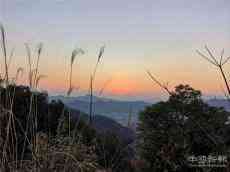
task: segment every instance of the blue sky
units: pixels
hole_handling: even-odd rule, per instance
[[[47,31],[39,34],[48,36],[55,34],[70,34],[77,37],[75,39],[98,40],[131,39],[144,40],[152,38],[159,39],[169,35],[158,35],[161,33],[177,33],[180,39],[185,33],[210,32],[219,33],[229,37],[228,31],[230,28],[228,21],[230,17],[229,11],[230,3],[228,0],[202,0],[204,1],[196,0],[191,1],[183,0],[161,0],[157,1],[147,0],[118,0],[114,1],[106,0],[98,0],[96,1],[88,0],[6,0],[1,0],[1,15],[5,23],[27,31],[31,32]],[[169,38],[174,36],[170,35]]]
[[[125,87],[125,85],[116,85],[116,80],[120,82],[121,78],[132,84],[130,92],[125,89],[120,96],[132,97],[149,98],[149,93],[156,97],[161,97],[160,90],[149,81],[145,74],[146,67],[165,81],[171,80],[173,86],[182,82],[187,82],[208,94],[215,94],[219,89],[219,82],[221,82],[215,72],[210,66],[193,52],[197,49],[202,49],[205,44],[216,49],[216,54],[220,52],[222,48],[226,48],[226,55],[230,55],[230,0],[195,0],[191,1],[185,0],[114,0],[32,0],[0,0],[0,20],[5,26],[7,30],[10,46],[15,46],[17,50],[17,57],[15,57],[15,66],[19,65],[25,67],[25,55],[23,43],[27,42],[34,46],[39,42],[43,42],[45,46],[45,51],[42,63],[42,71],[50,77],[42,84],[45,89],[58,91],[60,87],[66,85],[59,82],[55,83],[60,86],[53,85],[53,78],[63,78],[65,72],[56,72],[54,71],[66,70],[68,62],[66,59],[74,47],[79,46],[86,50],[87,54],[80,60],[76,70],[76,85],[80,84],[83,90],[87,87],[89,74],[95,62],[97,53],[100,46],[106,44],[106,49],[105,58],[98,75],[98,88],[110,77],[115,78],[112,87]],[[113,92],[108,87],[108,95],[118,94]],[[215,83],[211,88],[206,86],[207,83]],[[207,82],[202,81],[204,77],[207,78]],[[138,82],[142,79],[142,83]]]

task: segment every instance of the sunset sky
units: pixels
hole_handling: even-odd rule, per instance
[[[160,81],[169,82],[170,89],[180,83],[186,83],[203,92],[207,96],[222,95],[222,89],[223,83],[217,70],[196,53],[196,49],[203,51],[206,44],[213,50],[216,56],[220,56],[220,52],[225,48],[225,57],[230,56],[230,0],[224,0],[112,0],[0,0],[0,22],[4,24],[7,32],[8,49],[15,47],[15,54],[11,67],[11,75],[15,74],[16,68],[21,67],[26,69],[20,83],[26,83],[28,74],[25,74],[28,70],[24,43],[28,43],[34,50],[39,42],[44,43],[44,50],[41,57],[40,72],[48,77],[40,82],[41,90],[47,90],[52,94],[61,94],[67,89],[67,85],[71,52],[76,46],[85,50],[85,55],[80,56],[75,60],[73,83],[81,89],[73,95],[78,95],[87,92],[89,84],[89,77],[95,65],[100,47],[106,45],[105,52],[97,73],[95,88],[97,92],[108,82],[104,96],[126,99],[139,99],[147,101],[166,97],[165,93],[160,90],[158,86],[152,83],[146,73],[146,69],[150,70]],[[226,65],[226,71],[230,71],[230,65]]]

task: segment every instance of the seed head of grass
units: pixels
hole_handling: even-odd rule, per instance
[[[99,52],[98,59],[97,63],[99,63],[104,53],[105,47],[105,45],[101,47]]]
[[[25,46],[27,54],[29,65],[30,69],[31,67],[31,50],[28,44],[26,43],[25,42]]]
[[[77,55],[83,55],[85,53],[83,49],[79,48],[77,48],[72,51],[71,60],[71,64],[72,66],[74,62]]]
[[[7,58],[6,43],[6,36],[4,27],[1,23],[0,25],[1,39],[1,44],[4,58],[5,68],[5,77],[7,85],[9,80],[8,79],[9,76],[8,75],[8,66],[7,62],[8,64]]]
[[[17,80],[20,73],[22,76],[24,69],[21,67],[20,66],[17,70],[15,78],[15,83]]]
[[[43,44],[41,43],[39,44],[38,45],[38,56],[40,56],[43,48]]]
[[[6,55],[6,44],[5,35],[5,31],[4,27],[0,22],[1,39],[1,42],[4,55],[5,57]]]

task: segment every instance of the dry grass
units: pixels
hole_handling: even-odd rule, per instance
[[[25,45],[29,70],[28,84],[32,93],[30,99],[30,103],[29,112],[27,116],[26,128],[24,129],[16,118],[13,112],[14,96],[16,90],[6,92],[6,106],[0,106],[0,159],[1,157],[0,166],[0,171],[15,171],[17,168],[17,171],[42,171],[46,170],[59,171],[84,171],[88,172],[95,171],[97,165],[95,162],[95,156],[92,149],[83,145],[79,142],[77,144],[71,141],[71,132],[69,128],[69,137],[63,138],[59,136],[53,139],[42,133],[37,133],[38,122],[36,105],[38,100],[34,93],[37,90],[40,80],[47,76],[39,74],[39,64],[43,48],[42,43],[37,46],[36,57],[33,58],[31,54],[31,50],[28,44]],[[8,58],[7,54],[6,35],[3,25],[0,25],[1,39],[1,44],[4,60],[4,76],[2,80],[3,85],[7,90],[9,83],[9,68],[14,51],[12,50]],[[72,73],[74,61],[78,55],[84,54],[83,49],[76,49],[72,53],[70,63],[69,88],[66,95],[69,96],[72,92],[74,88],[72,85]],[[16,130],[15,126],[17,122],[24,134],[23,149],[21,155],[17,155],[18,152]],[[12,84],[16,85],[19,78],[23,72],[23,68],[18,68],[15,76],[12,80]],[[27,145],[30,145],[32,156],[32,160],[24,160],[25,150],[27,149]],[[33,66],[33,59],[35,59],[35,66]],[[69,113],[69,126],[70,124],[70,111]],[[28,136],[29,132],[32,133],[31,137]]]
[[[90,76],[90,95],[89,110],[89,124],[91,125],[93,121],[93,99],[94,85],[94,81],[96,77],[96,73],[98,68],[99,63],[100,63],[103,56],[105,50],[105,46],[102,46],[100,49],[97,60],[93,73]]]
[[[46,75],[41,74],[39,70],[39,64],[43,49],[43,45],[39,44],[35,53],[31,53],[31,49],[28,44],[25,44],[25,48],[27,57],[27,61],[29,70],[28,75],[28,83],[31,93],[29,103],[29,111],[26,117],[25,127],[22,126],[21,122],[17,118],[13,112],[15,93],[15,87],[11,90],[7,90],[8,86],[12,84],[16,86],[18,80],[24,72],[23,68],[19,67],[15,75],[10,83],[9,68],[14,52],[14,48],[8,56],[6,34],[3,25],[0,25],[1,39],[1,44],[4,60],[4,77],[0,79],[0,83],[6,90],[6,101],[5,106],[0,105],[0,171],[56,171],[60,171],[93,172],[100,168],[97,162],[97,157],[95,151],[97,144],[93,145],[87,146],[81,141],[81,136],[77,130],[79,123],[75,123],[74,131],[71,131],[71,114],[70,109],[63,108],[57,131],[57,135],[54,137],[38,132],[38,108],[37,110],[38,99],[37,95],[38,91],[39,83]],[[104,54],[105,46],[100,48],[95,67],[90,78],[90,109],[89,107],[90,124],[92,123],[93,109],[93,101],[94,83],[96,76],[96,72]],[[68,88],[66,92],[66,97],[70,96],[75,89],[78,88],[73,85],[72,80],[73,66],[77,56],[84,55],[84,50],[77,48],[72,51],[70,59],[70,66],[69,64],[70,72],[68,78]],[[68,111],[68,136],[62,136],[59,131],[62,127],[65,119],[65,112]],[[16,126],[22,131],[23,135],[22,151],[20,155],[18,155],[18,140]],[[31,159],[25,159],[25,152],[29,148],[31,152]],[[100,94],[101,96],[106,86],[111,81],[109,80],[101,90]],[[116,163],[116,157],[113,157],[114,161],[113,167]],[[116,156],[119,156],[120,152],[118,150]],[[110,167],[105,171],[110,171]],[[35,58],[31,55],[35,54]],[[105,150],[101,150],[105,154]],[[85,129],[84,126],[81,131]],[[1,96],[0,101],[2,101]]]

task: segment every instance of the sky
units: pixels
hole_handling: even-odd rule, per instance
[[[33,51],[41,41],[44,46],[39,67],[40,73],[47,76],[40,82],[39,89],[48,91],[52,94],[64,94],[68,86],[69,64],[72,50],[77,47],[82,48],[86,53],[76,58],[73,70],[73,84],[80,89],[72,94],[77,95],[87,93],[90,75],[94,68],[100,47],[104,45],[106,46],[104,55],[97,72],[94,86],[96,95],[106,85],[102,95],[121,99],[148,100],[164,99],[167,95],[147,77],[146,70],[151,71],[153,75],[163,82],[168,82],[170,90],[180,83],[188,84],[197,89],[201,90],[205,96],[216,96],[223,95],[222,87],[224,87],[221,77],[216,68],[203,59],[196,53],[197,49],[203,52],[206,44],[218,58],[223,48],[225,49],[225,57],[230,56],[230,0],[196,0],[190,1],[184,0],[95,0],[0,0],[0,21],[5,27],[7,34],[8,51],[15,47],[15,54],[13,58],[10,72],[13,77],[18,67],[23,67],[25,71],[19,82],[23,85],[27,83],[28,63],[26,59],[25,43],[29,44]],[[226,73],[230,66],[225,65]]]

